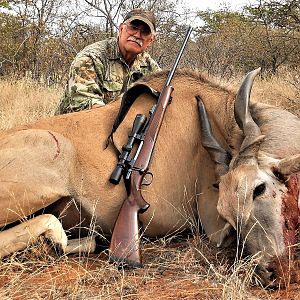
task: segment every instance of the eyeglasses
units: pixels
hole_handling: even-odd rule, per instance
[[[139,31],[141,36],[144,38],[148,38],[151,34],[151,30],[150,29],[143,26],[139,26],[132,24],[128,23],[124,23],[126,26],[126,30],[129,35],[133,35],[135,34]]]

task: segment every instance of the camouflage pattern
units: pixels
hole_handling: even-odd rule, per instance
[[[71,65],[69,75],[69,79],[64,94],[58,109],[58,114],[66,113],[90,108],[95,104],[103,106],[112,101],[123,92],[126,91],[131,84],[142,76],[160,70],[158,64],[152,59],[148,53],[144,52],[139,54],[131,67],[128,66],[120,54],[118,45],[117,38],[112,38],[95,43],[88,46],[78,53]]]
[[[150,29],[152,34],[155,34],[156,30],[156,22],[154,13],[152,11],[146,10],[140,8],[136,8],[132,10],[125,16],[124,21],[130,22],[134,20],[139,20],[145,23],[149,26]]]

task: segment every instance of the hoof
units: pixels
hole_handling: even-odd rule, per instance
[[[61,245],[59,243],[55,243],[49,238],[45,237],[44,239],[46,243],[51,249],[55,254],[57,257],[61,257],[65,254],[63,249]]]

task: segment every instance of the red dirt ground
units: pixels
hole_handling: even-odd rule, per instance
[[[252,286],[248,283],[242,289],[234,276],[230,281],[230,272],[223,270],[223,264],[228,264],[221,254],[215,253],[208,254],[208,248],[200,249],[214,266],[210,266],[197,255],[198,251],[194,251],[195,241],[191,240],[185,243],[169,244],[150,244],[145,246],[143,251],[145,268],[130,270],[118,270],[115,266],[108,263],[106,254],[92,255],[88,257],[71,257],[58,259],[51,256],[41,259],[31,254],[19,257],[15,256],[2,263],[0,275],[0,299],[11,299],[15,300],[32,299],[74,299],[78,300],[95,299],[199,299],[271,299],[300,300],[300,286],[292,283],[288,288],[274,291]],[[213,267],[221,274],[215,274],[211,271]],[[244,276],[243,272],[239,276],[240,280]]]

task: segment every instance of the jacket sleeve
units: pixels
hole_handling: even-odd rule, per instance
[[[99,66],[98,63],[97,68],[98,74],[96,73],[93,60],[87,56],[81,56],[75,58],[71,65],[69,74],[69,78],[65,92],[64,98],[62,102],[65,112],[78,111],[92,107],[92,105],[97,104],[102,106],[105,105],[103,98],[103,91],[101,82],[103,79],[103,74],[99,74],[103,69],[103,65]]]

